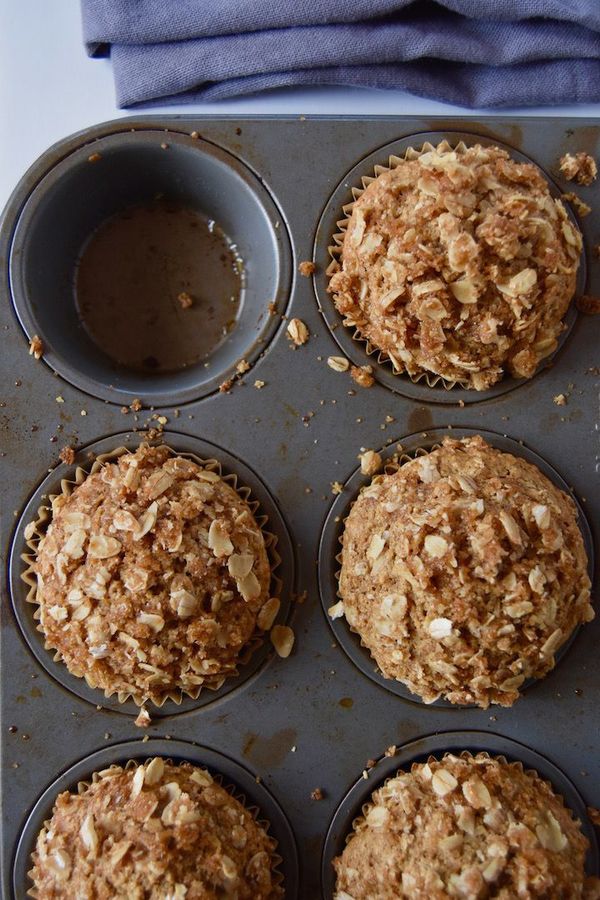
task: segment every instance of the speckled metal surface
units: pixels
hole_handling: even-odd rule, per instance
[[[295,832],[301,863],[299,898],[319,898],[322,846],[332,815],[371,757],[378,759],[387,747],[448,730],[491,732],[513,739],[544,755],[568,776],[588,805],[600,806],[599,670],[596,662],[600,620],[584,627],[554,671],[510,709],[475,710],[424,706],[396,696],[363,675],[335,642],[319,601],[316,564],[323,523],[334,500],[330,483],[351,477],[361,447],[376,449],[414,433],[449,426],[489,430],[523,442],[555,468],[575,492],[590,523],[597,549],[600,506],[599,318],[579,315],[552,366],[508,393],[458,406],[458,399],[437,403],[435,395],[405,396],[379,383],[366,391],[326,365],[326,358],[341,351],[319,310],[313,279],[298,275],[298,262],[315,258],[317,286],[327,263],[328,236],[317,229],[333,193],[359,161],[376,152],[385,164],[390,143],[426,132],[466,132],[502,142],[537,161],[564,190],[573,190],[592,207],[591,215],[579,221],[585,240],[588,294],[600,292],[600,262],[592,252],[600,237],[600,184],[585,188],[569,186],[558,175],[558,158],[566,151],[585,150],[599,157],[600,121],[550,119],[423,120],[398,117],[377,118],[239,119],[152,118],[108,123],[65,140],[48,151],[25,176],[5,210],[0,236],[0,323],[2,339],[2,549],[7,561],[17,519],[67,443],[80,448],[137,426],[156,425],[153,415],[166,416],[167,428],[209,441],[248,464],[275,499],[294,541],[297,596],[291,621],[297,637],[294,652],[286,661],[274,658],[240,689],[201,708],[155,719],[148,735],[201,743],[234,759],[259,776],[284,809]],[[15,226],[24,202],[43,176],[82,145],[126,128],[197,132],[244,163],[270,193],[291,248],[294,275],[278,310],[305,320],[312,335],[307,345],[293,350],[282,322],[251,369],[230,391],[180,405],[177,419],[171,404],[124,415],[120,406],[84,393],[27,354],[27,338],[14,312],[8,278],[8,259]],[[40,666],[24,641],[12,610],[6,566],[2,602],[2,786],[6,812],[2,822],[3,893],[8,899],[16,843],[28,813],[47,786],[74,763],[108,745],[141,737],[132,716],[97,706],[65,690]],[[311,801],[310,792],[320,786],[325,799]],[[568,402],[558,407],[552,399],[562,392]]]

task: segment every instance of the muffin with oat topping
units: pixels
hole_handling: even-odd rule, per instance
[[[459,440],[445,438],[440,447],[374,479],[358,496],[345,523],[339,582],[341,601],[330,610],[331,616],[343,615],[373,656],[385,677],[399,680],[428,703],[442,697],[454,703],[511,706],[526,679],[542,677],[553,668],[556,653],[580,623],[593,619],[586,553],[574,501],[529,462],[489,446],[480,435]]]
[[[123,897],[131,900],[213,900],[229,897],[241,900],[276,900],[284,895],[275,872],[275,842],[258,821],[205,770],[186,763],[175,765],[157,756],[143,766],[112,767],[94,775],[93,782],[76,794],[67,791],[58,796],[51,817],[38,836],[30,876],[35,888],[29,894],[39,900]]]
[[[333,861],[337,879],[334,900],[390,900],[401,897],[422,900],[509,898],[584,898],[598,897],[599,879],[586,877],[584,865],[588,841],[561,797],[533,771],[524,771],[521,765],[480,753],[475,756],[463,752],[459,757],[448,753],[440,762],[431,756],[427,763],[412,765],[410,772],[399,772],[375,792],[355,825],[342,854]]]
[[[258,627],[269,628],[278,600],[269,600],[271,571],[263,534],[247,501],[216,471],[174,454],[165,446],[141,445],[135,453],[126,453],[90,474],[68,494],[60,495],[53,503],[52,520],[37,548],[34,570],[37,577],[36,601],[47,648],[56,649],[71,673],[110,694],[117,692],[122,700],[131,695],[138,704],[150,699],[159,705],[169,696],[177,698],[184,693],[196,696],[202,684],[219,685],[236,667],[247,652]]]
[[[555,350],[575,287],[582,246],[581,235],[569,219],[560,200],[552,198],[542,172],[535,165],[515,162],[502,148],[458,145],[454,150],[445,143],[405,159],[392,159],[393,167],[378,174],[354,203],[341,248],[338,271],[333,274],[328,288],[346,324],[356,327],[360,336],[391,359],[395,370],[416,378],[425,372],[476,390],[486,390],[508,373],[519,378],[531,378],[541,361]]]

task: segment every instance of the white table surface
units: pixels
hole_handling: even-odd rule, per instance
[[[78,0],[0,0],[0,210],[4,205],[13,187],[31,163],[53,142],[85,127],[119,116],[136,115],[140,112],[119,110],[115,104],[111,69],[109,60],[91,60],[86,56],[82,42]],[[248,98],[215,103],[199,103],[165,107],[158,104],[145,112],[193,113],[202,115],[229,114],[309,114],[490,115],[489,111],[465,109],[411,96],[403,92],[355,88],[314,88],[276,91]],[[501,114],[600,116],[599,104],[512,110],[503,110]]]

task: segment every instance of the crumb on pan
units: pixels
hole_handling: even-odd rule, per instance
[[[193,299],[191,295],[187,292],[183,291],[178,294],[177,299],[182,309],[187,309],[193,306]]]
[[[316,270],[316,266],[314,262],[310,261],[302,261],[299,265],[299,271],[302,276],[306,277],[310,277]]]
[[[597,178],[597,167],[596,162],[590,154],[583,152],[579,152],[574,154],[567,153],[560,158],[560,170],[567,180],[574,181],[583,186],[588,186]]]
[[[175,765],[157,756],[145,764],[124,768],[113,766],[94,776],[93,782],[78,793],[64,792],[57,797],[50,820],[40,831],[32,857],[32,879],[38,900],[55,898],[120,897],[134,898],[151,897],[183,900],[187,897],[207,898],[236,897],[240,900],[276,900],[284,895],[275,872],[275,843],[260,822],[204,769],[185,763]]]
[[[588,216],[592,211],[591,207],[573,192],[563,193],[562,198],[571,204],[578,216],[582,218]]]
[[[600,885],[598,879],[586,879],[585,858],[588,842],[574,816],[554,790],[533,771],[524,771],[520,763],[511,763],[480,753],[475,756],[465,753],[413,764],[409,772],[401,770],[375,792],[354,825],[342,854],[333,861],[336,877],[335,900],[394,900],[399,897],[421,900],[448,898],[525,897],[582,898]]]
[[[536,165],[515,162],[501,148],[476,146],[453,150],[440,146],[411,159],[403,159],[371,181],[353,205],[342,247],[338,270],[332,276],[328,288],[346,325],[355,328],[360,336],[389,357],[396,372],[415,377],[427,372],[476,390],[486,390],[506,374],[526,379],[534,374],[541,360],[554,352],[574,290],[582,246],[581,235],[572,224],[560,200],[552,199],[545,177]]]
[[[36,334],[30,339],[29,344],[29,354],[33,356],[38,361],[43,355],[45,348],[42,339]]]
[[[292,318],[289,323],[286,330],[287,337],[290,339],[295,346],[301,346],[307,343],[309,339],[309,330],[305,323],[300,318]]]
[[[527,678],[541,678],[554,667],[555,655],[579,624],[593,619],[586,553],[573,500],[529,462],[493,448],[479,436],[456,441],[446,437],[441,447],[400,466],[396,471],[378,475],[358,496],[345,522],[339,586],[341,613],[371,653],[384,676],[398,680],[429,704],[442,696],[452,703],[511,706]]]
[[[67,465],[72,465],[75,460],[75,451],[73,447],[69,446],[64,446],[59,453],[59,457],[62,462]]]
[[[329,356],[327,359],[327,364],[333,371],[338,372],[344,372],[348,370],[350,366],[349,360],[344,357],[338,356]]]
[[[372,387],[375,381],[373,374],[373,368],[369,364],[364,366],[351,366],[350,370],[350,374],[355,383],[364,388],[368,388]]]
[[[586,315],[596,315],[600,314],[600,297],[588,295],[581,295],[576,298],[576,309]]]

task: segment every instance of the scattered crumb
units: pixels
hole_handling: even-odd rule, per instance
[[[600,297],[595,297],[588,295],[581,295],[576,298],[575,305],[578,311],[588,315],[596,315],[600,314]]]
[[[287,658],[290,654],[294,644],[295,638],[294,632],[290,627],[282,625],[276,625],[271,629],[270,638],[277,654],[282,658]]]
[[[375,767],[377,763],[377,760],[371,758],[369,759],[368,759],[366,763],[366,767],[367,769],[371,769]]]
[[[183,291],[184,292],[179,293],[177,299],[182,309],[186,309],[190,308],[193,304],[193,299],[191,295],[187,292]]]
[[[41,339],[38,335],[34,335],[29,342],[29,354],[34,356],[35,359],[40,359],[44,352],[44,345]]]
[[[65,402],[63,397],[60,395],[58,395],[55,399],[57,403],[62,404]]]
[[[75,450],[70,446],[66,446],[61,449],[59,456],[60,460],[67,465],[72,465],[75,460]]]
[[[287,337],[297,346],[303,346],[309,339],[309,330],[305,323],[300,318],[292,318],[289,323],[286,330]]]
[[[129,407],[125,406],[122,406],[120,412],[121,410],[121,414],[126,415],[130,412]]]
[[[140,399],[139,398],[135,398],[132,402],[129,407],[130,410],[134,412],[139,412],[142,408],[142,403]]]
[[[263,380],[256,379],[254,382],[254,387],[257,389],[262,389],[265,385],[266,384]]]
[[[96,152],[95,152],[88,156],[88,162],[91,163],[95,163],[101,160],[102,158],[101,154]]]
[[[561,406],[565,406],[567,403],[567,399],[565,395],[566,394],[561,393],[555,396],[554,395],[553,401],[556,405]]]
[[[352,366],[350,369],[350,374],[353,380],[360,386],[364,388],[369,388],[373,386],[375,379],[374,379],[372,366],[368,365],[364,366]]]
[[[233,379],[228,379],[219,385],[219,393],[226,393],[230,392],[233,385]]]
[[[588,186],[596,179],[597,173],[597,166],[593,157],[584,152],[579,152],[573,155],[567,152],[560,160],[560,170],[568,181],[575,181],[581,185]]]
[[[386,750],[384,755],[386,756],[384,757],[392,757],[396,755],[397,750],[397,746],[395,745],[390,745]]]
[[[339,482],[339,481],[335,481],[331,483],[331,490],[334,495],[338,495],[342,493],[344,488],[342,483]]]
[[[169,148],[169,144],[165,142],[164,142],[160,144],[161,149],[165,150]]]
[[[382,458],[378,452],[371,450],[367,450],[359,455],[360,465],[362,474],[369,476],[375,475],[382,468]]]
[[[268,305],[268,310],[270,315],[276,315],[278,311],[276,302],[270,302]]]
[[[80,411],[80,415],[84,417],[87,416],[87,410],[83,409]]]
[[[578,215],[583,218],[591,213],[591,207],[583,201],[575,194],[571,192],[562,194],[562,198],[571,204]]]
[[[244,359],[240,359],[236,366],[236,372],[239,374],[243,374],[250,369],[250,364]]]
[[[302,261],[299,265],[299,271],[302,276],[309,277],[315,272],[316,266],[314,262],[310,261]]]
[[[592,807],[587,807],[587,812],[590,819],[594,826],[600,827],[600,810],[596,808]]]
[[[190,137],[194,139],[198,139],[200,137],[199,132],[195,131],[192,131],[190,135]]]
[[[144,706],[142,706],[138,715],[134,723],[138,727],[143,728],[147,728],[151,723],[151,718],[148,712]]]
[[[324,799],[324,793],[322,788],[318,787],[314,789],[310,793],[311,800],[316,801],[320,801]]]
[[[333,370],[337,372],[344,372],[348,370],[350,365],[349,361],[345,357],[337,356],[329,356],[327,359],[327,365]]]

